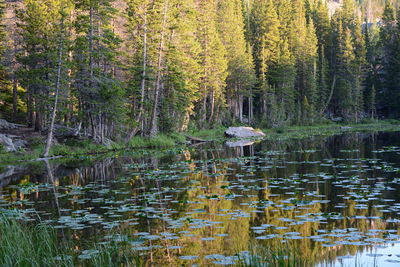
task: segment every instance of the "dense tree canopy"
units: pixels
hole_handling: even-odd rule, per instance
[[[185,131],[190,128],[205,128],[223,124],[245,123],[260,126],[277,127],[295,124],[310,124],[329,119],[356,122],[369,118],[400,117],[400,12],[396,12],[398,2],[371,0],[365,1],[343,0],[339,6],[336,2],[321,0],[23,0],[10,3],[2,0],[0,4],[0,52],[4,55],[0,67],[1,117],[27,123],[39,132],[49,127],[55,96],[59,103],[55,122],[76,127],[99,143],[104,143],[107,138],[127,140],[136,135],[154,136],[161,132]],[[15,14],[11,22],[5,22],[3,15],[7,12]]]

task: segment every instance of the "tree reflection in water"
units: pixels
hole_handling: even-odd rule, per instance
[[[363,255],[382,245],[393,246],[400,240],[398,229],[399,223],[400,199],[398,177],[400,162],[399,133],[366,134],[358,133],[327,137],[316,137],[308,139],[257,143],[251,146],[231,148],[217,144],[148,156],[136,156],[130,153],[83,164],[79,162],[45,162],[41,165],[8,167],[0,174],[2,185],[2,206],[9,209],[14,208],[24,211],[27,218],[37,219],[37,216],[57,228],[64,237],[72,239],[80,249],[90,242],[107,241],[103,237],[116,232],[146,258],[149,265],[185,265],[193,263],[204,265],[215,263],[228,264],[237,260],[236,254],[256,248],[261,255],[264,248],[273,253],[285,249],[307,265],[323,265],[346,260],[348,256]]]

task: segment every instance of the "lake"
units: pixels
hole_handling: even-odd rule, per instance
[[[167,151],[139,151],[117,152],[111,156],[92,161],[85,158],[2,168],[0,176],[1,195],[0,206],[2,213],[36,223],[40,221],[55,228],[60,236],[75,243],[82,262],[92,254],[87,250],[93,243],[122,242],[127,243],[151,266],[192,266],[246,264],[272,256],[293,259],[308,266],[400,266],[400,132],[386,133],[349,133],[341,135],[315,137],[304,139],[261,142],[245,147],[231,147],[217,143]]]

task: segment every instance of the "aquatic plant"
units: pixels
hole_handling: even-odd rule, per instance
[[[84,266],[111,266],[142,266],[140,257],[130,248],[128,244],[123,245],[110,242],[106,242],[100,245],[95,245],[93,249],[83,250],[81,251],[76,249],[71,241],[62,241],[58,240],[56,230],[49,226],[44,224],[31,225],[14,219],[2,217],[0,220],[0,266],[9,267],[34,267],[57,266],[61,267]]]

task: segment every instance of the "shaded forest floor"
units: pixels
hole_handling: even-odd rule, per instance
[[[94,143],[88,139],[78,140],[69,140],[61,144],[53,145],[50,155],[54,157],[62,157],[66,159],[70,159],[83,160],[101,155],[113,154],[117,156],[119,151],[127,151],[131,150],[137,152],[149,150],[164,150],[174,148],[183,148],[190,145],[186,137],[188,135],[210,141],[222,143],[228,139],[224,137],[224,132],[226,128],[220,127],[215,129],[194,131],[186,133],[176,133],[165,135],[160,135],[154,138],[135,137],[127,144],[120,144],[116,143],[111,147],[107,147]],[[374,121],[366,123],[352,124],[332,124],[308,126],[292,126],[283,128],[267,129],[263,130],[266,135],[262,140],[278,140],[301,139],[314,136],[327,136],[349,132],[369,132],[392,131],[400,131],[400,121],[394,120],[387,120],[383,121]],[[45,147],[44,141],[45,137],[27,128],[19,128],[19,135],[24,137],[28,141],[29,145],[26,149],[16,152],[5,152],[0,150],[0,165],[20,164],[26,162],[41,160]]]

